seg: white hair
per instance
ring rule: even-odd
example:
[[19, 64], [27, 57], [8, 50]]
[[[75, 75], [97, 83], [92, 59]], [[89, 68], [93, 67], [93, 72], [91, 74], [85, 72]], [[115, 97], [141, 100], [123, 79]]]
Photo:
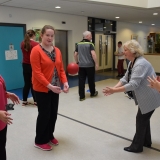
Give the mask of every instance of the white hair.
[[140, 44], [135, 40], [130, 40], [126, 42], [125, 42], [123, 46], [124, 47], [126, 47], [129, 51], [135, 55], [135, 57], [139, 57], [144, 55], [144, 52]]
[[83, 34], [83, 38], [85, 38], [92, 33], [89, 31], [85, 31]]

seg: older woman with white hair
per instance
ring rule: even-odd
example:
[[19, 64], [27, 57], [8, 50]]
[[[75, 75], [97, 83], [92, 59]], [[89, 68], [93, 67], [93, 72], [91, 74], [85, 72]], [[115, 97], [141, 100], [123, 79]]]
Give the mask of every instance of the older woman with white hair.
[[147, 77], [150, 76], [156, 76], [155, 72], [152, 66], [143, 56], [143, 52], [142, 48], [138, 42], [134, 40], [130, 40], [125, 43], [123, 47], [124, 47], [124, 54], [126, 58], [130, 61], [129, 65], [124, 77], [120, 79], [120, 81], [113, 87], [106, 87], [103, 91], [104, 95], [107, 96], [117, 92], [129, 92], [133, 97], [135, 101], [135, 102], [138, 106], [138, 112], [136, 118], [136, 132], [132, 142], [130, 146], [124, 148], [125, 151], [138, 153], [143, 151], [143, 146], [148, 147], [150, 148], [152, 143], [151, 139], [150, 126], [150, 119], [152, 115], [156, 108], [160, 106], [160, 94], [158, 94], [158, 91], [149, 88], [148, 85]]

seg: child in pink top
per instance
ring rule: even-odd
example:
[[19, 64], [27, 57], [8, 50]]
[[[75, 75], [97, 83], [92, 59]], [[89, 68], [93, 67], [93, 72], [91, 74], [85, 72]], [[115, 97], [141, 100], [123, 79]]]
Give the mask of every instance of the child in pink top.
[[6, 142], [7, 125], [7, 124], [11, 124], [12, 122], [12, 118], [11, 118], [9, 113], [7, 111], [6, 113], [7, 98], [11, 99], [13, 102], [14, 103], [18, 104], [19, 103], [19, 99], [15, 94], [7, 92], [6, 89], [5, 83], [3, 78], [0, 75], [0, 159], [2, 160], [6, 160], [6, 148], [5, 150]]

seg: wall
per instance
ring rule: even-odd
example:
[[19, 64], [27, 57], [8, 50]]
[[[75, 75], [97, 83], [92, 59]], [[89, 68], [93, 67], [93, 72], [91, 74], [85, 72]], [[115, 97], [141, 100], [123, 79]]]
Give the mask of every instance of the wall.
[[[42, 27], [46, 24], [54, 25], [55, 29], [64, 30], [68, 30], [68, 50], [69, 58], [68, 56], [69, 62], [70, 62], [74, 61], [73, 54], [75, 47], [75, 43], [81, 40], [82, 38], [82, 34], [87, 28], [87, 17], [70, 15], [43, 11], [33, 10], [18, 8], [0, 6], [0, 22], [9, 23], [20, 23], [25, 24], [27, 25], [27, 29], [31, 29], [33, 27]], [[131, 39], [131, 35], [133, 34], [137, 34], [138, 36], [138, 40], [146, 52], [147, 50], [147, 45], [146, 38], [150, 32], [160, 32], [160, 29], [158, 29], [154, 27], [146, 26], [138, 24], [129, 23], [125, 22], [117, 22], [117, 36], [116, 41], [122, 41], [123, 43]], [[65, 25], [60, 22], [65, 21], [67, 21]], [[116, 63], [115, 66], [116, 68]]]
[[160, 73], [160, 64], [159, 66], [160, 62], [160, 55], [144, 55], [144, 56], [152, 65], [156, 73]]
[[148, 0], [148, 8], [156, 7], [160, 7], [160, 1], [158, 0]]
[[[34, 10], [25, 9], [21, 8], [17, 8], [0, 6], [0, 22], [9, 23], [18, 23], [25, 24], [27, 25], [27, 29], [31, 29], [33, 27], [38, 27], [42, 28], [44, 25], [48, 24], [53, 26], [58, 30], [68, 30], [68, 50], [69, 58], [68, 56], [69, 62], [72, 62], [74, 60], [73, 55], [73, 53], [75, 49], [75, 43], [81, 40], [82, 38], [82, 34], [87, 28], [87, 17], [78, 16], [63, 14], [50, 12]], [[61, 22], [65, 20], [66, 24], [62, 24]]]
[[[147, 36], [148, 36], [150, 32], [160, 32], [160, 28], [152, 27], [139, 24], [136, 24], [124, 22], [117, 22], [117, 33], [116, 42], [121, 41], [123, 42], [121, 43], [124, 43], [129, 40], [131, 39], [131, 35], [136, 34], [134, 35], [138, 35], [138, 41], [144, 50], [145, 53], [147, 53]], [[117, 57], [116, 60], [115, 66], [117, 69]], [[125, 68], [126, 68], [126, 64], [124, 63]]]
[[130, 23], [124, 22], [117, 22], [117, 36], [116, 41], [119, 42], [117, 41], [122, 41], [123, 43], [131, 39], [131, 35], [138, 35], [138, 41], [141, 45], [146, 53], [147, 51], [147, 36], [148, 36], [150, 32], [160, 32], [160, 28], [153, 27], [137, 24]]

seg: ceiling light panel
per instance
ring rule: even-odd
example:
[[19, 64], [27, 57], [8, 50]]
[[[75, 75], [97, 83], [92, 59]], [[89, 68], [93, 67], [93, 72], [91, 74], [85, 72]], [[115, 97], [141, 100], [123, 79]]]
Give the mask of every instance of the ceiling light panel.
[[54, 7], [57, 9], [58, 9], [62, 8], [59, 6]]
[[153, 13], [153, 15], [158, 15], [158, 13]]

